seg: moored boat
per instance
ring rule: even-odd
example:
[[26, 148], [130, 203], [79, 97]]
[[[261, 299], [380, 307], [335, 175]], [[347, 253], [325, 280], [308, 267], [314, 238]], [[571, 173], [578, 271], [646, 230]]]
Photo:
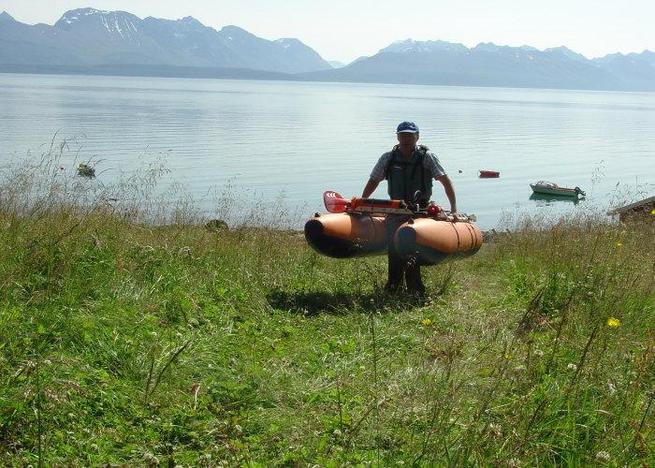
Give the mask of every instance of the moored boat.
[[586, 196], [585, 192], [578, 187], [577, 186], [573, 188], [562, 187], [557, 184], [550, 182], [543, 181], [539, 181], [535, 183], [530, 185], [534, 193], [557, 196], [573, 197], [577, 198], [579, 196]]
[[487, 170], [480, 170], [479, 173], [479, 177], [482, 178], [497, 178], [501, 175], [499, 171]]

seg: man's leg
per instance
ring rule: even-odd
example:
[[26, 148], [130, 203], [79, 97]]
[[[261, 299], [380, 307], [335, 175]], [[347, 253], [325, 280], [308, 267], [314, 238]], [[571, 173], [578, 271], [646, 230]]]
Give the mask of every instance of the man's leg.
[[388, 280], [385, 289], [388, 292], [397, 292], [401, 286], [404, 274], [405, 266], [404, 260], [397, 255], [397, 253], [392, 251], [393, 248], [388, 251]]
[[411, 258], [407, 263], [405, 270], [405, 276], [407, 288], [407, 291], [417, 293], [421, 295], [425, 294], [425, 287], [422, 281], [420, 267], [417, 262], [415, 258]]
[[396, 216], [391, 215], [387, 217], [386, 224], [386, 233], [388, 249], [388, 280], [385, 289], [388, 292], [396, 292], [401, 287], [405, 271], [406, 262], [399, 254], [396, 249], [393, 241], [393, 237], [398, 227], [403, 224], [404, 220]]

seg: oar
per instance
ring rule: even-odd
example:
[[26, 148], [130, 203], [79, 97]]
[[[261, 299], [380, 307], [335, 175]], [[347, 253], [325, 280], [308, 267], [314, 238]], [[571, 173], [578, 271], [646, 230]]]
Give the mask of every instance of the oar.
[[350, 204], [350, 200], [343, 198], [339, 193], [332, 191], [325, 191], [323, 197], [324, 204], [328, 212], [333, 213], [342, 213], [346, 211]]
[[391, 200], [355, 197], [351, 199], [346, 199], [338, 193], [333, 191], [325, 191], [323, 197], [325, 206], [328, 212], [333, 213], [342, 213], [348, 211], [367, 213], [380, 213], [411, 214], [414, 212], [407, 208], [404, 202], [399, 200]]

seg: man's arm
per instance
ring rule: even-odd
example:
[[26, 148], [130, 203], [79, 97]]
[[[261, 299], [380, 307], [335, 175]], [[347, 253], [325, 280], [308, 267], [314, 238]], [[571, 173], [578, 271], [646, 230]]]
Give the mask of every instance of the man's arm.
[[449, 201], [452, 213], [457, 213], [456, 197], [455, 193], [454, 188], [451, 181], [448, 176], [445, 174], [440, 176], [435, 177], [435, 180], [439, 181], [443, 186], [447, 197]]
[[375, 190], [379, 184], [379, 181], [377, 181], [373, 179], [369, 179], [362, 193], [362, 198], [368, 198]]

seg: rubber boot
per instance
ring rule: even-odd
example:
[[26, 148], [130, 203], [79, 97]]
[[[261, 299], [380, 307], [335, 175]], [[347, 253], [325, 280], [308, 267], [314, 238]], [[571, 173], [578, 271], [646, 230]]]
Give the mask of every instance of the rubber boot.
[[389, 293], [394, 293], [398, 292], [402, 284], [405, 271], [405, 261], [397, 255], [392, 249], [389, 249], [388, 256], [388, 280], [385, 286], [385, 291]]
[[389, 293], [397, 293], [401, 288], [405, 274], [406, 262], [399, 254], [396, 250], [393, 240], [394, 235], [397, 229], [406, 221], [406, 217], [390, 215], [388, 216], [385, 224], [386, 230], [386, 235], [388, 247], [388, 280], [384, 290]]
[[417, 263], [415, 258], [411, 258], [407, 263], [405, 269], [405, 276], [407, 288], [408, 292], [415, 294], [419, 296], [424, 296], [426, 291], [421, 276], [420, 267]]

